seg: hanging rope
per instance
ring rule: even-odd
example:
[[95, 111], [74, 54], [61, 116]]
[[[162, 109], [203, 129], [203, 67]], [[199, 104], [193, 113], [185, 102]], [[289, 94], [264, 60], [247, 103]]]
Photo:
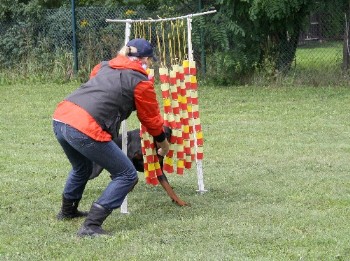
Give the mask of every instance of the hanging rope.
[[166, 68], [166, 56], [165, 41], [165, 33], [164, 26], [164, 22], [162, 22], [161, 25], [162, 34], [163, 48], [163, 57], [164, 65]]
[[145, 27], [145, 23], [142, 23], [142, 28], [141, 26], [142, 30], [142, 38], [146, 39], [146, 34]]
[[181, 64], [182, 60], [182, 52], [180, 47], [181, 47], [180, 35], [180, 31], [179, 29], [180, 25], [181, 25], [179, 20], [177, 20], [176, 23], [177, 34], [178, 46], [179, 61]]
[[152, 42], [152, 28], [151, 23], [148, 24], [148, 28], [149, 42], [153, 43]]
[[171, 34], [169, 32], [168, 35], [168, 42], [169, 50], [170, 60], [171, 64], [175, 64], [173, 62], [173, 51], [171, 38]]
[[[170, 149], [164, 160], [163, 170], [169, 173], [173, 172], [176, 167], [176, 174], [183, 174], [185, 169], [191, 168], [192, 163], [195, 159], [199, 160], [203, 160], [203, 137], [199, 113], [196, 71], [196, 66], [195, 61], [188, 61], [188, 48], [192, 49], [191, 44], [187, 30], [190, 30], [188, 21], [174, 19], [162, 20], [154, 27], [150, 26], [153, 21], [133, 21], [135, 37], [148, 39], [152, 43], [152, 28], [155, 32], [156, 44], [158, 48], [160, 65], [159, 72], [163, 102], [164, 124], [172, 129], [172, 135], [170, 139]], [[145, 172], [147, 183], [154, 184], [158, 183], [157, 178], [159, 167], [155, 151], [153, 147], [148, 146], [154, 143], [146, 129], [141, 127], [142, 131], [143, 149], [145, 168]], [[201, 172], [197, 165], [197, 172]], [[150, 22], [146, 26], [145, 22]], [[171, 68], [167, 68], [170, 64]], [[204, 185], [199, 186], [204, 188]]]
[[163, 61], [162, 57], [161, 53], [162, 55], [161, 46], [160, 39], [157, 27], [156, 28], [156, 35], [158, 48], [159, 56], [161, 67], [165, 67], [164, 64], [164, 59]]
[[171, 37], [173, 48], [173, 64], [177, 64], [177, 60], [178, 58], [176, 54], [177, 54], [176, 47], [175, 29], [175, 25], [173, 21], [172, 20], [170, 24], [171, 30]]
[[[184, 60], [187, 59], [188, 59], [187, 48], [187, 37], [186, 30], [183, 30], [183, 48], [184, 56]], [[181, 20], [181, 25], [183, 29], [184, 27], [184, 22], [185, 21]]]
[[137, 25], [136, 22], [132, 28], [132, 32], [134, 36], [134, 38], [137, 38]]

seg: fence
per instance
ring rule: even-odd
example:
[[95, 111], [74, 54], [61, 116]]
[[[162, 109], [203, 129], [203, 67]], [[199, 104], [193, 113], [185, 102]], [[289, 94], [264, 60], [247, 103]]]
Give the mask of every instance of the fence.
[[[32, 19], [28, 18], [24, 21], [18, 21], [11, 24], [0, 23], [0, 70], [17, 66], [20, 61], [21, 66], [31, 70], [56, 72], [61, 75], [71, 76], [73, 72], [72, 27], [71, 9], [65, 8], [50, 10], [45, 10], [41, 15], [40, 19]], [[131, 10], [125, 7], [114, 9], [103, 7], [76, 8], [79, 74], [86, 76], [93, 66], [101, 60], [109, 59], [115, 55], [124, 42], [124, 36], [125, 28], [124, 24], [106, 23], [105, 18], [133, 19], [153, 17], [152, 13], [141, 7], [135, 7]], [[316, 12], [310, 17], [310, 21], [300, 36], [295, 58], [292, 67], [292, 73], [304, 71], [322, 71], [342, 74], [341, 69], [344, 64], [347, 49], [344, 44], [344, 36], [346, 32], [344, 10], [339, 10], [339, 13], [327, 14]], [[205, 24], [200, 25], [193, 21], [193, 41], [194, 59], [198, 61], [199, 71], [205, 71], [205, 63], [201, 64], [203, 57], [200, 30]], [[209, 50], [218, 49], [206, 40], [205, 47]], [[38, 61], [33, 65], [22, 61]], [[210, 56], [211, 52], [206, 54]]]
[[[330, 66], [333, 64], [337, 64], [340, 68], [343, 58], [343, 49], [346, 25], [348, 19], [342, 9], [337, 13], [331, 13], [315, 12], [310, 16], [308, 25], [305, 31], [300, 34], [299, 43], [300, 50], [309, 49], [309, 54], [313, 53], [315, 55], [314, 60], [318, 66]], [[327, 64], [322, 62], [322, 60], [332, 61]], [[310, 50], [319, 48], [318, 52], [313, 52]], [[303, 57], [298, 57], [301, 59], [306, 59]], [[313, 61], [309, 59], [311, 63]]]

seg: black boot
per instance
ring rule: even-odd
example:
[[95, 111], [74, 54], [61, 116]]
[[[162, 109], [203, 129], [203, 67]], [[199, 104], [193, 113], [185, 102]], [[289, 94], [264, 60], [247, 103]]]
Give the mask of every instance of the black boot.
[[93, 203], [91, 207], [90, 211], [83, 224], [77, 233], [77, 235], [81, 237], [86, 236], [97, 236], [109, 234], [104, 230], [103, 230], [101, 226], [107, 217], [111, 214], [112, 210], [107, 209], [100, 205], [96, 203]]
[[60, 220], [67, 219], [71, 219], [81, 217], [86, 217], [88, 214], [88, 212], [83, 212], [78, 210], [78, 207], [80, 199], [78, 200], [74, 200], [66, 199], [63, 195], [62, 197], [62, 206], [60, 211], [57, 215], [57, 219]]

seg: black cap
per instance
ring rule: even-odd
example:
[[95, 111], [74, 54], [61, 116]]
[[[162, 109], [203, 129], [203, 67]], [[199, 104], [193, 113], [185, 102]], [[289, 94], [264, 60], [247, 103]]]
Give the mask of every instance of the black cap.
[[134, 39], [129, 41], [126, 46], [130, 47], [134, 47], [138, 50], [137, 51], [136, 53], [131, 53], [127, 54], [130, 56], [141, 57], [152, 57], [155, 61], [157, 60], [154, 54], [153, 48], [149, 41], [145, 40], [147, 39], [140, 38], [136, 38]]

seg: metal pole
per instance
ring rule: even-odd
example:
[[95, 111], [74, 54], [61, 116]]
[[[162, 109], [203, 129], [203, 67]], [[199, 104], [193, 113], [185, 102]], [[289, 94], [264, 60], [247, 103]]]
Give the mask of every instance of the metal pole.
[[[198, 188], [197, 192], [203, 193], [207, 191], [204, 187], [203, 168], [203, 164], [202, 160], [198, 160], [196, 157], [197, 174], [198, 184]], [[191, 17], [187, 17], [187, 33], [188, 55], [188, 59], [190, 62], [194, 60], [193, 57], [193, 51], [191, 35], [192, 27], [192, 21]], [[196, 136], [194, 133], [195, 145], [195, 147], [196, 153], [198, 148]]]
[[[150, 19], [142, 19], [136, 20], [126, 19], [106, 19], [106, 22], [119, 22], [126, 23], [125, 36], [125, 45], [129, 41], [131, 24], [134, 23], [140, 23], [142, 22], [147, 23], [151, 23], [167, 21], [171, 21], [181, 19], [187, 19], [187, 29], [188, 59], [189, 61], [193, 61], [193, 51], [191, 35], [192, 27], [192, 17], [200, 16], [208, 14], [216, 13], [216, 10], [212, 10], [210, 11], [183, 16], [170, 18]], [[202, 160], [196, 160], [197, 165], [198, 187], [199, 187], [198, 192], [202, 193], [208, 191], [204, 189], [203, 172], [203, 164]], [[126, 197], [121, 207], [121, 213], [128, 213], [126, 208], [127, 204], [127, 199]], [[123, 128], [123, 124], [127, 123], [122, 123], [122, 130], [126, 133], [126, 124]], [[127, 143], [127, 137], [125, 133], [125, 137], [122, 140], [126, 139], [126, 145]], [[197, 141], [195, 140], [196, 151], [197, 149]]]
[[76, 24], [75, 7], [75, 0], [71, 0], [72, 10], [72, 35], [73, 59], [74, 57], [73, 65], [73, 69], [74, 75], [76, 75], [78, 71], [78, 62], [77, 47], [76, 30]]
[[[122, 150], [127, 156], [127, 121], [125, 120], [123, 121], [122, 122]], [[126, 22], [125, 33], [125, 45], [129, 42], [130, 38], [131, 24], [132, 23]], [[127, 207], [127, 196], [126, 196], [121, 206], [121, 213], [126, 214], [128, 214], [129, 213]]]
[[119, 22], [126, 23], [124, 22], [133, 23], [142, 23], [140, 22], [148, 23], [152, 23], [166, 21], [172, 21], [181, 19], [185, 19], [189, 17], [193, 17], [205, 15], [214, 13], [217, 11], [215, 10], [210, 10], [212, 11], [208, 11], [200, 13], [191, 14], [183, 16], [176, 17], [170, 18], [148, 19], [138, 19], [134, 20], [126, 19], [106, 19], [106, 22]]
[[188, 57], [189, 61], [193, 61], [193, 54], [192, 41], [191, 37], [192, 25], [192, 21], [191, 17], [187, 17], [187, 37], [188, 53]]

